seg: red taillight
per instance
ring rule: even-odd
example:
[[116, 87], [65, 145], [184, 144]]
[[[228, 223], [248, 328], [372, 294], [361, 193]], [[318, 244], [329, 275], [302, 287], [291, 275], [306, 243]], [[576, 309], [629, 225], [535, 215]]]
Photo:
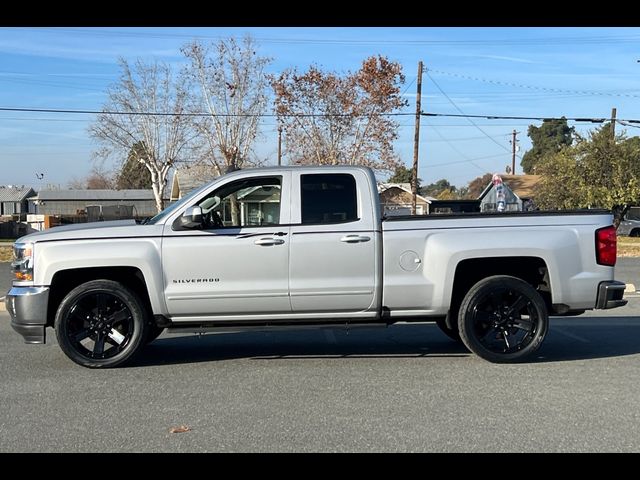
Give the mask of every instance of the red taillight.
[[615, 266], [617, 253], [617, 243], [616, 230], [614, 226], [609, 226], [596, 230], [596, 260], [598, 264], [610, 266]]

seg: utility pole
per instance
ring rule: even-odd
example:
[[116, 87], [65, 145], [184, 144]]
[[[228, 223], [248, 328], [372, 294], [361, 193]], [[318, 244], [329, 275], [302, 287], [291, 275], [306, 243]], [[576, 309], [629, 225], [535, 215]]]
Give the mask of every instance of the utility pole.
[[411, 214], [416, 216], [417, 202], [417, 189], [418, 167], [419, 138], [421, 106], [421, 96], [422, 76], [423, 64], [420, 60], [418, 64], [417, 87], [416, 110], [414, 145], [414, 153], [412, 173], [412, 199]]
[[515, 176], [515, 170], [516, 150], [517, 141], [516, 137], [519, 132], [518, 132], [514, 129], [512, 133], [512, 159], [511, 174]]
[[278, 162], [278, 166], [281, 166], [281, 146], [282, 130], [282, 126], [279, 126], [278, 129], [278, 151], [277, 156]]
[[617, 110], [616, 108], [612, 108], [611, 117], [611, 136], [612, 142], [615, 142], [615, 127], [617, 114]]

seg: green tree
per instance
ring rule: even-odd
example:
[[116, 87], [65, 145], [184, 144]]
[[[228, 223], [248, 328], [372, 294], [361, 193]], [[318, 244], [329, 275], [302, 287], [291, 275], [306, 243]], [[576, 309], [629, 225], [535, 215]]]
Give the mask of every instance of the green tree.
[[437, 194], [437, 199], [442, 200], [454, 200], [458, 198], [458, 197], [455, 185], [454, 187], [445, 189], [441, 191]]
[[[430, 184], [426, 186], [421, 189], [421, 194], [440, 198], [440, 194], [446, 191], [451, 195], [453, 194], [455, 197], [456, 191], [456, 187], [451, 185], [447, 179], [440, 179], [435, 182]], [[447, 199], [453, 198], [454, 197], [448, 196]]]
[[565, 148], [559, 152], [542, 160], [537, 171], [543, 176], [536, 189], [536, 204], [545, 209], [604, 208], [612, 210], [614, 214], [614, 222], [617, 228], [622, 217], [631, 205], [636, 204], [640, 198], [640, 142], [634, 138], [626, 138], [625, 134], [618, 134], [613, 142], [609, 125], [604, 126], [589, 133], [587, 138], [578, 137], [576, 144]]
[[116, 189], [152, 189], [152, 184], [151, 173], [141, 159], [145, 159], [145, 147], [144, 142], [137, 142], [132, 147], [128, 155], [116, 180]]
[[[392, 183], [411, 183], [412, 179], [412, 169], [407, 168], [406, 166], [401, 165], [396, 168], [394, 174], [390, 176], [387, 182]], [[417, 186], [420, 190], [421, 179], [419, 177], [417, 180]]]
[[571, 145], [574, 138], [575, 128], [568, 126], [566, 118], [562, 117], [561, 119], [544, 120], [539, 128], [530, 124], [527, 134], [532, 139], [532, 149], [526, 152], [522, 158], [521, 165], [526, 174], [532, 174], [537, 173], [537, 166], [541, 160], [560, 151], [563, 147]]

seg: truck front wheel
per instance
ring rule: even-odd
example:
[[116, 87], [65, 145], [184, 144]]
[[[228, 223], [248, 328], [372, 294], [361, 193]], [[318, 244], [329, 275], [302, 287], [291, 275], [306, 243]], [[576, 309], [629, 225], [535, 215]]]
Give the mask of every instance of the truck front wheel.
[[536, 351], [542, 343], [548, 329], [548, 315], [546, 305], [539, 293], [530, 285], [519, 278], [508, 276], [493, 276], [484, 279], [474, 285], [469, 291], [463, 300], [459, 310], [458, 324], [461, 338], [466, 347], [474, 353], [491, 362], [501, 363], [521, 361]]
[[81, 284], [66, 295], [57, 310], [55, 321], [56, 334], [60, 347], [69, 358], [80, 365], [91, 368], [102, 368], [119, 366], [130, 360], [140, 349], [147, 337], [147, 325], [144, 304], [135, 293], [120, 283], [110, 280], [95, 280]]

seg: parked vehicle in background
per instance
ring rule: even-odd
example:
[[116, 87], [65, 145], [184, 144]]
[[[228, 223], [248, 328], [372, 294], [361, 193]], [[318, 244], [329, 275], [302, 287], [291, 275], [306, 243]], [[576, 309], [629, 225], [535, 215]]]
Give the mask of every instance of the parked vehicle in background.
[[640, 207], [631, 207], [625, 215], [619, 225], [617, 231], [617, 235], [624, 236], [636, 237], [640, 237]]
[[477, 355], [492, 362], [522, 361], [537, 350], [547, 334], [549, 314], [566, 315], [622, 306], [625, 284], [614, 280], [616, 237], [611, 214], [605, 211], [472, 213], [455, 215], [382, 217], [374, 172], [361, 166], [263, 168], [237, 171], [224, 176], [183, 198], [142, 225], [130, 220], [60, 227], [22, 237], [15, 245], [14, 284], [5, 299], [14, 329], [29, 343], [45, 343], [45, 328], [54, 326], [60, 348], [75, 362], [86, 367], [113, 367], [125, 363], [167, 328], [175, 332], [235, 331], [257, 329], [344, 326], [385, 326], [400, 322], [435, 321], [448, 336], [460, 340]]

